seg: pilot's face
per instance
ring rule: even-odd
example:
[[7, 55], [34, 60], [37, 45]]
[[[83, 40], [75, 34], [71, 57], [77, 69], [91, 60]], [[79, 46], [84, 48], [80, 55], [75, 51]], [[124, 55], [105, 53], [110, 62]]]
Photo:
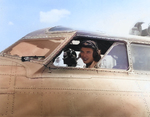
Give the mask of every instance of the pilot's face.
[[80, 51], [80, 54], [81, 58], [85, 64], [87, 64], [93, 62], [94, 58], [93, 57], [93, 49], [92, 48], [88, 48], [82, 47]]

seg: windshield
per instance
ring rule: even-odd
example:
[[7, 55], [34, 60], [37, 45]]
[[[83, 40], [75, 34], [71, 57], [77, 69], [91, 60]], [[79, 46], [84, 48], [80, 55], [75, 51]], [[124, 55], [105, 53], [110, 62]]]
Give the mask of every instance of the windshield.
[[37, 40], [38, 39], [34, 40], [26, 40], [22, 41], [9, 49], [4, 52], [5, 53], [9, 55], [21, 57], [24, 56], [43, 56], [47, 57], [49, 55], [62, 43], [64, 39], [62, 38], [56, 38], [54, 39], [45, 39], [45, 40], [43, 39], [39, 40], [41, 39]]

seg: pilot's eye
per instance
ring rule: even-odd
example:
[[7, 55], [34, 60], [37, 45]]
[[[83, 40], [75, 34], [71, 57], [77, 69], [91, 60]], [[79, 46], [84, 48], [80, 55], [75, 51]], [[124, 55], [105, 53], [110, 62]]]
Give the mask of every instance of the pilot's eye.
[[91, 54], [93, 52], [91, 51], [87, 51], [87, 54]]

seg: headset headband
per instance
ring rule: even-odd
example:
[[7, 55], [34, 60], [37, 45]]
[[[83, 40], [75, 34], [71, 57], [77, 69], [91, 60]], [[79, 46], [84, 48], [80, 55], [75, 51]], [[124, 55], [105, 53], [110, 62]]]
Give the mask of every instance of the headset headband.
[[84, 47], [87, 48], [91, 48], [97, 51], [98, 51], [98, 47], [96, 43], [94, 41], [88, 40], [87, 41], [83, 41], [80, 46], [80, 48]]

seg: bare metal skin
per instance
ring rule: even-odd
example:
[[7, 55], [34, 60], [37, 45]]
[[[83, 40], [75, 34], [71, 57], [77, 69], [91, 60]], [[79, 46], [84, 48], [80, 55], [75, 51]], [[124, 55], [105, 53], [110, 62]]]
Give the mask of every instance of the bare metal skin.
[[[53, 59], [75, 36], [81, 34], [76, 31], [52, 32], [47, 32], [48, 29], [37, 31], [29, 34], [24, 37], [16, 43], [5, 50], [0, 54], [0, 117], [68, 117], [97, 117], [95, 116], [104, 117], [150, 117], [150, 78], [149, 71], [144, 71], [140, 72], [133, 69], [131, 60], [131, 56], [135, 56], [130, 53], [130, 43], [150, 43], [150, 39], [145, 37], [146, 38], [138, 37], [118, 37], [95, 34], [95, 36], [102, 37], [107, 40], [118, 41], [125, 41], [127, 45], [128, 49], [129, 66], [127, 70], [118, 69], [88, 68], [64, 67], [58, 67], [53, 65]], [[43, 53], [46, 58], [41, 60], [40, 58], [36, 59], [32, 59], [29, 61], [22, 62], [21, 59], [22, 55], [28, 56], [32, 56], [29, 51], [35, 52], [39, 56], [43, 56]], [[43, 45], [41, 44], [41, 40], [45, 40], [50, 39]], [[31, 42], [26, 45], [26, 40], [31, 40], [34, 42]], [[24, 46], [28, 46], [28, 50], [25, 50]], [[88, 33], [87, 37], [92, 34]], [[94, 33], [92, 36], [94, 37]]]

